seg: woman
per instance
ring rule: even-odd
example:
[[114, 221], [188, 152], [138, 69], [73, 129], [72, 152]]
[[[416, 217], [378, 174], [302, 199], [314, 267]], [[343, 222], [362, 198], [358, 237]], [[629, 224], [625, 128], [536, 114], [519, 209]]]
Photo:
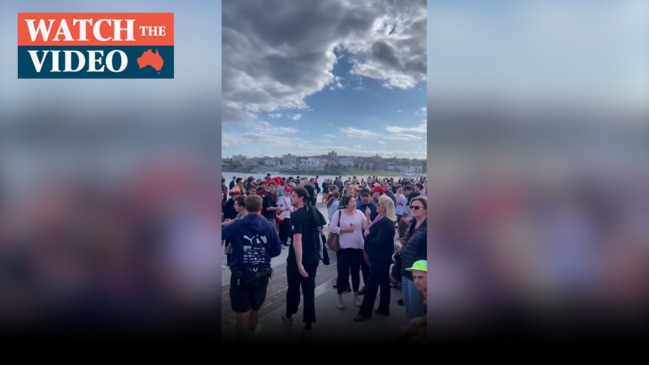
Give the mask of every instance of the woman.
[[356, 201], [351, 195], [345, 195], [340, 203], [342, 208], [335, 213], [330, 221], [329, 231], [335, 233], [339, 234], [340, 248], [336, 253], [337, 261], [337, 292], [338, 296], [337, 307], [341, 310], [345, 308], [342, 298], [342, 294], [346, 291], [349, 276], [351, 270], [352, 288], [354, 295], [354, 304], [360, 307], [361, 301], [358, 291], [360, 284], [360, 269], [363, 258], [363, 248], [364, 244], [363, 233], [368, 227], [368, 223], [365, 214], [356, 208]]
[[397, 218], [397, 222], [399, 222], [404, 213], [406, 207], [407, 201], [407, 197], [403, 194], [403, 189], [400, 185], [397, 189], [395, 196], [396, 200], [395, 213]]
[[330, 223], [334, 214], [339, 208], [340, 202], [339, 198], [340, 196], [338, 192], [339, 191], [333, 191], [330, 195], [328, 200], [327, 201], [326, 206], [328, 210], [328, 217]]
[[415, 261], [427, 259], [427, 199], [422, 196], [418, 196], [411, 199], [409, 208], [411, 212], [412, 218], [409, 225], [405, 230], [404, 237], [400, 238], [402, 242], [401, 257], [401, 268], [403, 303], [406, 312], [407, 322], [413, 318], [423, 316], [425, 313], [422, 303], [424, 299], [422, 292], [417, 289], [412, 278], [412, 272], [405, 269], [411, 267]]
[[327, 202], [329, 193], [330, 192], [329, 190], [331, 183], [330, 179], [324, 179], [323, 183], [322, 184], [322, 205], [325, 206]]
[[355, 323], [371, 318], [378, 290], [380, 289], [380, 294], [379, 307], [373, 312], [380, 315], [389, 316], [390, 298], [390, 268], [394, 251], [395, 223], [396, 219], [394, 203], [390, 197], [386, 195], [380, 195], [377, 207], [378, 214], [364, 234], [365, 238], [364, 248], [369, 262], [369, 274], [366, 283], [366, 289], [362, 303], [358, 314], [354, 319]]

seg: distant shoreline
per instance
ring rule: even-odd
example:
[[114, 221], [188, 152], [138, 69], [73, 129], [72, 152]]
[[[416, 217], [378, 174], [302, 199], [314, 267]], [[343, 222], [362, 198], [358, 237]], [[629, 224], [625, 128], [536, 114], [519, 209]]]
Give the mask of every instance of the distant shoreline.
[[278, 172], [270, 169], [266, 172], [227, 171], [223, 171], [222, 174], [235, 174], [243, 176], [252, 175], [264, 175], [269, 172], [270, 172], [272, 176], [293, 176], [297, 175], [304, 176], [351, 176], [355, 176], [363, 178], [370, 176], [383, 177], [392, 177], [396, 178], [403, 177], [423, 177], [427, 175], [427, 172], [413, 173], [407, 173], [387, 170], [373, 171], [354, 169], [339, 173], [335, 173], [320, 171], [294, 171]]

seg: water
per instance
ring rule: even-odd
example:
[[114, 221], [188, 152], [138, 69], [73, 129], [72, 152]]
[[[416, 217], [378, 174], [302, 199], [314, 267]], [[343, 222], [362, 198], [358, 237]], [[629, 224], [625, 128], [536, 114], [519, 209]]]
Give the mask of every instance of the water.
[[[278, 176], [283, 177], [287, 177], [293, 176], [294, 178], [298, 176], [302, 177], [305, 176], [310, 179], [315, 177], [318, 175], [318, 183], [322, 183], [326, 179], [331, 179], [333, 182], [338, 175], [323, 175], [315, 174], [311, 173], [291, 174], [281, 174], [269, 170], [272, 178]], [[231, 180], [233, 176], [240, 177], [244, 179], [252, 175], [255, 179], [265, 179], [267, 173], [257, 173], [235, 172], [222, 172], [222, 176], [226, 179], [224, 180], [227, 186]], [[367, 182], [368, 175], [356, 175], [359, 182], [363, 179]], [[342, 180], [344, 181], [348, 178], [352, 178], [354, 175], [342, 175]], [[397, 179], [401, 177], [396, 175], [394, 176], [389, 176]], [[370, 173], [369, 176], [373, 176]]]

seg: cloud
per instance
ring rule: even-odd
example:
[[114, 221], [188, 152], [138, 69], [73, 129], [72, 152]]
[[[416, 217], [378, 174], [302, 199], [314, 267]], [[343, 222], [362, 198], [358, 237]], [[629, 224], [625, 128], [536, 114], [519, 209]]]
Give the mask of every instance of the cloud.
[[380, 80], [387, 88], [409, 88], [426, 79], [426, 0], [404, 0], [373, 2], [338, 0], [325, 1], [245, 0], [224, 0], [222, 4], [222, 60], [223, 124], [241, 122], [240, 118], [248, 119], [248, 113], [273, 112], [280, 110], [300, 110], [309, 109], [304, 99], [325, 88], [340, 89], [344, 87], [342, 79], [332, 72], [337, 61], [336, 49], [343, 50], [353, 58], [352, 75]]
[[293, 114], [290, 118], [295, 121], [297, 121], [301, 119], [302, 115], [302, 114], [297, 113], [299, 114]]
[[270, 113], [267, 115], [271, 118], [278, 119], [276, 118], [281, 118], [282, 116], [282, 114], [280, 113]]
[[369, 130], [363, 130], [351, 127], [348, 127], [344, 128], [340, 128], [341, 133], [349, 137], [365, 139], [376, 138], [381, 136], [381, 134], [368, 131]]
[[[341, 128], [340, 130], [342, 134], [348, 137], [358, 139], [376, 139], [380, 137], [385, 140], [396, 141], [418, 141], [425, 140], [425, 135], [424, 137], [411, 134], [402, 133], [413, 130], [419, 132], [418, 128], [409, 128], [390, 127], [386, 128], [386, 133], [377, 133], [366, 130], [357, 129], [357, 128], [348, 127], [346, 128]], [[379, 144], [387, 144], [383, 141], [378, 141]]]
[[[262, 134], [265, 136], [283, 135], [300, 133], [300, 129], [289, 127], [280, 127], [274, 126], [267, 122], [261, 121], [263, 122], [259, 122], [252, 126], [251, 130], [256, 131], [254, 132]], [[251, 131], [247, 133], [252, 133]]]
[[425, 119], [421, 124], [413, 127], [390, 126], [386, 128], [387, 132], [392, 133], [400, 133], [409, 132], [424, 133], [424, 135], [427, 131], [427, 122]]

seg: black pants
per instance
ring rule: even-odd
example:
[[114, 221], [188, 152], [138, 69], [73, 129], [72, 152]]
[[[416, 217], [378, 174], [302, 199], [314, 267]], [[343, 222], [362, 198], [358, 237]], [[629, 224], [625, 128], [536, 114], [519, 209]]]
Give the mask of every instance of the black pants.
[[361, 265], [361, 269], [363, 280], [364, 285], [367, 286], [368, 279], [370, 271], [370, 267], [367, 264], [363, 258]]
[[337, 293], [342, 294], [347, 288], [351, 271], [351, 279], [352, 289], [355, 293], [359, 290], [360, 282], [360, 270], [363, 259], [363, 249], [355, 249], [349, 248], [347, 249], [341, 249], [336, 252], [337, 260]]
[[296, 262], [293, 260], [287, 260], [287, 282], [288, 286], [286, 294], [286, 315], [289, 317], [297, 313], [300, 302], [301, 291], [304, 299], [303, 314], [303, 322], [308, 323], [312, 323], [316, 321], [315, 302], [315, 279], [319, 260], [313, 263], [303, 262], [304, 267], [309, 275], [307, 278], [300, 275]]
[[279, 225], [279, 234], [280, 240], [282, 244], [286, 244], [288, 242], [288, 238], [292, 236], [290, 218], [284, 218], [280, 224]]
[[366, 282], [366, 288], [359, 314], [365, 317], [372, 317], [373, 309], [379, 289], [380, 291], [379, 305], [377, 310], [384, 314], [389, 314], [390, 304], [390, 269], [391, 263], [388, 261], [384, 262], [371, 262], [368, 278]]

